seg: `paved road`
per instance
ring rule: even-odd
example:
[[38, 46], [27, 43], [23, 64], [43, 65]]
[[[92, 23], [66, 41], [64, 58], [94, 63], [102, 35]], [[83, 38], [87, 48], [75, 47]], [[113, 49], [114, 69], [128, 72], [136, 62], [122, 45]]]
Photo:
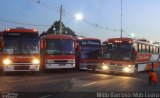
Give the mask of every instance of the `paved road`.
[[[148, 82], [148, 74], [147, 72], [143, 72], [139, 73], [136, 77], [131, 76], [121, 75], [116, 74], [114, 75], [100, 72], [84, 71], [80, 71], [69, 70], [65, 71], [44, 73], [38, 73], [34, 75], [23, 74], [21, 75], [13, 74], [15, 75], [0, 76], [0, 92], [48, 92], [82, 92], [80, 93], [87, 92], [95, 92], [99, 91], [100, 92], [160, 92], [160, 84], [159, 82], [156, 86], [154, 85], [149, 85]], [[160, 81], [160, 71], [157, 71], [158, 77]], [[44, 96], [44, 98], [53, 98], [48, 95]]]

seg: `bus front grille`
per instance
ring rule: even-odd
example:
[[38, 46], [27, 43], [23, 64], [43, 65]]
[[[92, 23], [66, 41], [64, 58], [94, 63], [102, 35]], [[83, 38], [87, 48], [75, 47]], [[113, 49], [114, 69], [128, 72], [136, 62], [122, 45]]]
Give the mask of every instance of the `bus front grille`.
[[56, 60], [53, 62], [58, 63], [67, 63], [69, 61], [67, 60]]
[[14, 66], [14, 70], [29, 70], [29, 66]]

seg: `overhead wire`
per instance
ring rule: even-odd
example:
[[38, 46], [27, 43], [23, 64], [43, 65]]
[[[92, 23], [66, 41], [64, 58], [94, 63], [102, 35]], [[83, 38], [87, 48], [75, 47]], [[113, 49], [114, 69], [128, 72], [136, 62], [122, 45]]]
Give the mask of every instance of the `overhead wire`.
[[[15, 24], [24, 25], [39, 26], [51, 26], [51, 25], [37, 24], [28, 23], [20, 22], [16, 22], [18, 21], [11, 19], [9, 19], [5, 18], [8, 20], [1, 19], [0, 17], [0, 21], [3, 22], [5, 22]], [[96, 23], [93, 23], [87, 20], [88, 19], [83, 19], [83, 23], [84, 22], [90, 25], [104, 30], [116, 32], [120, 31], [121, 30], [113, 29], [112, 29], [108, 27], [103, 27], [100, 25]], [[48, 5], [40, 0], [29, 0], [36, 3], [37, 3], [37, 4], [42, 6], [48, 9], [49, 10], [58, 12], [60, 8], [58, 7], [54, 7], [54, 8]], [[69, 17], [75, 17], [73, 16], [72, 16], [71, 12], [68, 10], [64, 10], [63, 8], [63, 15], [65, 15]], [[125, 32], [123, 31], [125, 30], [121, 31], [127, 34], [129, 33]]]
[[[83, 23], [84, 22], [92, 26], [105, 30], [113, 31], [116, 32], [120, 30], [115, 29], [111, 29], [108, 27], [103, 27], [96, 23], [93, 23], [87, 20], [88, 19], [83, 19]], [[43, 0], [30, 0], [33, 1], [39, 4], [39, 5], [43, 5], [41, 6], [48, 8], [49, 10], [53, 10], [53, 8], [48, 5], [47, 5], [43, 2], [41, 1]], [[64, 10], [63, 8], [63, 15], [70, 17], [74, 17], [69, 10]], [[55, 7], [54, 6], [54, 8], [55, 8]]]
[[50, 6], [39, 0], [30, 0], [30, 1], [34, 2], [39, 5], [43, 6], [45, 8], [55, 12], [55, 10], [58, 14], [58, 11], [59, 7], [54, 7], [54, 8]]
[[14, 21], [7, 20], [1, 19], [0, 20], [2, 22], [10, 23], [14, 24], [25, 25], [38, 26], [52, 26], [50, 25], [38, 24], [25, 23]]

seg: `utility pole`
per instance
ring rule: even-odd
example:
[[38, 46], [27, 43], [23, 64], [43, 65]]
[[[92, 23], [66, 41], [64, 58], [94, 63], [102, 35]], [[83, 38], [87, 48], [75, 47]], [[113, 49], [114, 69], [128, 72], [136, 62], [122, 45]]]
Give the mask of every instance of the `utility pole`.
[[59, 26], [59, 34], [62, 34], [62, 21], [61, 23], [62, 19], [62, 13], [63, 9], [62, 8], [62, 4], [60, 7], [60, 19], [59, 23], [60, 21]]
[[122, 37], [123, 30], [122, 27], [122, 0], [121, 1], [121, 32], [120, 30], [121, 34], [121, 39]]

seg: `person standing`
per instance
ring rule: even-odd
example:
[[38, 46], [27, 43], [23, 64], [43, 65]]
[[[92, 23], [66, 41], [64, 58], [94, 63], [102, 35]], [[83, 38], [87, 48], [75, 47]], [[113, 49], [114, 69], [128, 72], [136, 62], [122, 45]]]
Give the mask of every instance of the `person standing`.
[[149, 73], [149, 84], [152, 85], [152, 84], [156, 85], [158, 81], [156, 72], [152, 69], [151, 69]]

